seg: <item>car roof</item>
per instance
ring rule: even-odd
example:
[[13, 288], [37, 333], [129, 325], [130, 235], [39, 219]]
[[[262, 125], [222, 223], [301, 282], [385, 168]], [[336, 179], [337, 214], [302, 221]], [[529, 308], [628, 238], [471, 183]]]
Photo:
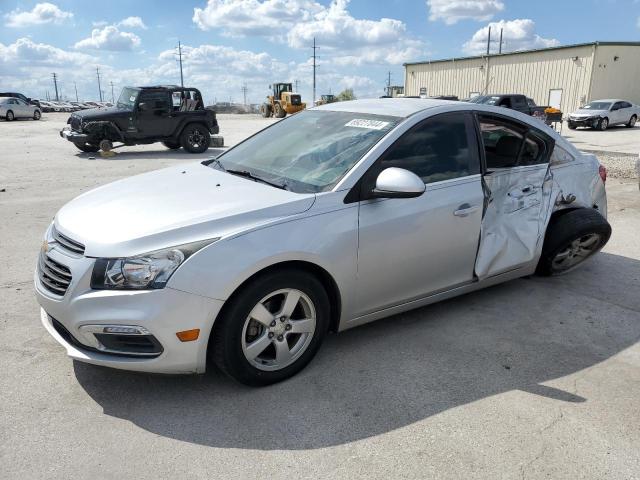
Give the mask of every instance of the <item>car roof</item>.
[[593, 100], [589, 103], [594, 102], [615, 102], [626, 101], [622, 99], [599, 99], [597, 100]]
[[337, 111], [368, 114], [386, 115], [404, 118], [408, 117], [418, 112], [431, 108], [448, 105], [455, 105], [459, 103], [454, 101], [432, 99], [396, 98], [384, 98], [382, 99], [366, 99], [332, 103], [314, 107], [313, 110], [320, 110]]

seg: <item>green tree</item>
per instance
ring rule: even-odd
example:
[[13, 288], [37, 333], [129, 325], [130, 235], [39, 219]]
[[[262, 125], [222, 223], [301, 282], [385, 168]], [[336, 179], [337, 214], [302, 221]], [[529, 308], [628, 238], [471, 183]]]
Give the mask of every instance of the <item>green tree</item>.
[[339, 93], [337, 96], [338, 101], [342, 101], [355, 100], [356, 98], [355, 93], [354, 95], [353, 89], [349, 88], [348, 88]]

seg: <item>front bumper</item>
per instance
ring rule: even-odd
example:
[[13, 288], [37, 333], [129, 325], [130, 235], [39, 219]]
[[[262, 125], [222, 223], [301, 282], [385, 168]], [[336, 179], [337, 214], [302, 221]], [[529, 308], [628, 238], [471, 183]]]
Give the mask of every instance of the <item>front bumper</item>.
[[74, 131], [69, 126], [65, 126], [59, 133], [61, 137], [71, 142], [76, 143], [88, 143], [89, 135]]
[[[224, 302], [165, 287], [158, 290], [125, 291], [107, 290], [91, 290], [89, 283], [94, 260], [86, 257], [71, 258], [55, 248], [47, 254], [70, 269], [72, 276], [71, 284], [64, 295], [54, 295], [42, 284], [37, 271], [34, 279], [36, 296], [41, 308], [41, 322], [47, 330], [67, 351], [67, 355], [78, 361], [120, 369], [158, 373], [203, 373], [206, 368], [207, 345], [213, 323]], [[161, 346], [161, 353], [155, 357], [141, 356], [127, 356], [99, 351], [96, 340], [92, 336], [93, 327], [105, 325], [137, 326], [142, 328], [155, 338]], [[189, 342], [180, 342], [175, 332], [200, 328], [199, 339]], [[54, 319], [59, 323], [58, 328], [54, 328]], [[64, 329], [71, 337], [64, 335]]]
[[567, 122], [576, 126], [581, 127], [596, 127], [601, 117], [579, 118], [575, 118], [569, 117]]

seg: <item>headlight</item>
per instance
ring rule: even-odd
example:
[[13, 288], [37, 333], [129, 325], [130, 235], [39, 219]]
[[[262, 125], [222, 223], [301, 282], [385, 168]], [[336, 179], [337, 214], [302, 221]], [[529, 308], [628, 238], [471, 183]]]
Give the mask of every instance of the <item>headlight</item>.
[[160, 289], [165, 287], [170, 277], [184, 261], [200, 249], [218, 240], [217, 238], [168, 248], [129, 258], [101, 258], [96, 260], [91, 279], [91, 289]]

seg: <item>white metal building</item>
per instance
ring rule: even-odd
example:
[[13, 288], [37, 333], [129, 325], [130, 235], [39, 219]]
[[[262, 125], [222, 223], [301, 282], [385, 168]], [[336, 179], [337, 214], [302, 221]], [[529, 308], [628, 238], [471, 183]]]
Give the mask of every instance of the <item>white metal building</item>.
[[405, 96], [420, 95], [434, 96], [441, 95], [457, 95], [460, 99], [486, 93], [521, 93], [533, 98], [538, 105], [551, 105], [565, 112], [573, 111], [588, 101], [606, 98], [621, 98], [640, 105], [640, 42], [596, 42], [590, 43], [500, 54], [411, 63], [405, 64]]

